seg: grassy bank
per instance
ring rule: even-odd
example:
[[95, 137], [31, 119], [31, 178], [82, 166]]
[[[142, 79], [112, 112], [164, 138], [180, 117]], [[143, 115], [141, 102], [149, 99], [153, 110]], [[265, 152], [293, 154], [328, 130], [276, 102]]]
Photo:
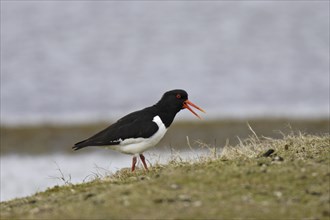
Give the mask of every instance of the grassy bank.
[[[227, 119], [211, 121], [203, 120], [196, 120], [192, 122], [174, 122], [162, 141], [157, 146], [157, 148], [162, 148], [170, 146], [177, 149], [182, 149], [187, 147], [186, 136], [191, 137], [193, 146], [195, 140], [200, 140], [204, 143], [211, 145], [224, 146], [228, 141], [232, 146], [239, 143], [237, 136], [243, 139], [248, 137], [250, 133], [247, 124], [248, 122], [258, 135], [276, 138], [281, 138], [282, 134], [279, 131], [286, 133], [292, 131], [301, 131], [310, 134], [322, 134], [329, 133], [329, 119], [306, 119], [272, 118], [251, 118], [249, 119]], [[71, 152], [71, 148], [73, 144], [92, 135], [108, 126], [111, 123], [97, 123], [93, 124], [69, 125], [52, 125], [20, 126], [14, 127], [6, 126], [2, 126], [0, 130], [1, 142], [1, 146], [0, 151], [1, 155], [13, 153], [28, 154], [48, 154], [54, 152]]]
[[25, 198], [17, 199], [1, 203], [1, 219], [26, 219], [30, 218], [55, 219], [100, 219], [104, 218], [125, 219], [228, 219], [236, 218], [281, 219], [295, 218], [294, 219], [330, 219], [330, 191], [329, 187], [330, 179], [330, 136], [296, 135], [286, 136], [280, 139], [260, 138], [254, 135], [235, 146], [226, 145], [221, 154], [210, 148], [210, 155], [192, 162], [183, 162], [178, 158], [165, 165], [153, 165], [150, 172], [146, 173], [142, 170], [132, 173], [127, 169], [123, 169], [112, 175], [86, 183], [75, 185], [58, 186]]

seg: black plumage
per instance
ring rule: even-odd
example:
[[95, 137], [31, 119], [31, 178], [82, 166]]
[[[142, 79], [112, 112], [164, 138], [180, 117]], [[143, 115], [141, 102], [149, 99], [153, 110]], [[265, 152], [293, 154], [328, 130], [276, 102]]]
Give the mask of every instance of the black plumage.
[[[203, 110], [189, 101], [187, 92], [183, 90], [172, 90], [165, 93], [159, 101], [154, 105], [129, 114], [123, 117], [113, 124], [96, 134], [85, 140], [84, 140], [77, 143], [72, 147], [74, 151], [89, 146], [115, 146], [110, 148], [125, 153], [134, 154], [138, 153], [145, 168], [147, 168], [142, 152], [147, 149], [157, 144], [173, 121], [177, 113], [185, 107], [198, 117], [200, 117], [188, 106], [190, 105], [204, 112]], [[134, 155], [133, 160], [132, 171], [134, 171], [136, 162], [136, 158]]]
[[155, 106], [147, 108], [142, 110], [131, 113], [118, 120], [117, 122], [89, 138], [80, 142], [76, 143], [73, 149], [76, 150], [89, 146], [99, 146], [118, 145], [123, 140], [130, 138], [148, 138], [154, 134], [158, 129], [157, 124], [152, 121], [154, 116], [156, 115]]

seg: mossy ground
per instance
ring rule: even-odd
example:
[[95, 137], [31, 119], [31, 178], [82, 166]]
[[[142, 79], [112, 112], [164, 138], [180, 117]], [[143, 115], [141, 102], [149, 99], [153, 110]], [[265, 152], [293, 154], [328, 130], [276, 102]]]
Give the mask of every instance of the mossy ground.
[[[29, 197], [17, 199], [1, 203], [1, 219], [231, 219], [235, 218], [242, 219], [252, 218], [263, 219], [330, 219], [330, 136], [316, 136], [299, 134], [286, 136], [281, 139], [260, 138], [253, 136], [234, 147], [226, 146], [220, 155], [210, 150], [210, 155], [191, 162], [182, 162], [178, 160], [174, 160], [165, 165], [153, 165], [149, 173], [142, 170], [132, 173], [127, 169], [123, 169], [112, 175], [90, 182], [74, 185], [57, 186]], [[271, 149], [275, 151], [269, 155], [264, 155], [267, 151]]]

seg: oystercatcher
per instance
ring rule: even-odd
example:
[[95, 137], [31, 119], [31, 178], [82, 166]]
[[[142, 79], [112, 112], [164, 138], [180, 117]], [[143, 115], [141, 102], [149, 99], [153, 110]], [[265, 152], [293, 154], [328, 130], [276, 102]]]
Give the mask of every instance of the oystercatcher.
[[188, 100], [188, 95], [186, 91], [177, 89], [179, 90], [172, 90], [165, 93], [160, 100], [154, 105], [138, 111], [129, 114], [120, 119], [116, 122], [93, 136], [87, 139], [77, 143], [73, 146], [73, 150], [77, 150], [89, 146], [101, 146], [124, 153], [133, 155], [131, 171], [134, 172], [137, 161], [137, 156], [139, 156], [145, 169], [148, 170], [144, 155], [141, 153], [154, 146], [162, 139], [171, 123], [173, 122], [174, 118], [179, 111], [186, 108], [199, 118], [201, 117], [192, 110], [191, 106], [205, 113], [205, 111]]

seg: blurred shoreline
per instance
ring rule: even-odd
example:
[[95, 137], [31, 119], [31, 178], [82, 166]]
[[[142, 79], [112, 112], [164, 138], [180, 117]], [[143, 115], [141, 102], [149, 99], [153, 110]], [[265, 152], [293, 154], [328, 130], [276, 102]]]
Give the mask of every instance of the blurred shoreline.
[[[214, 120], [177, 121], [173, 123], [162, 141], [155, 147], [160, 150], [169, 149], [176, 149], [181, 150], [188, 148], [187, 137], [192, 147], [198, 148], [205, 144], [210, 146], [223, 147], [227, 144], [237, 144], [239, 140], [247, 137], [253, 133], [249, 128], [248, 123], [258, 136], [265, 136], [275, 138], [281, 138], [284, 134], [288, 134], [294, 132], [299, 132], [318, 135], [329, 134], [329, 118], [325, 117], [321, 118], [230, 118]], [[31, 154], [70, 153], [73, 144], [92, 135], [109, 126], [110, 122], [101, 122], [89, 123], [59, 124], [9, 125], [1, 125], [1, 155], [12, 154]], [[96, 149], [82, 150], [80, 153], [88, 153]]]

